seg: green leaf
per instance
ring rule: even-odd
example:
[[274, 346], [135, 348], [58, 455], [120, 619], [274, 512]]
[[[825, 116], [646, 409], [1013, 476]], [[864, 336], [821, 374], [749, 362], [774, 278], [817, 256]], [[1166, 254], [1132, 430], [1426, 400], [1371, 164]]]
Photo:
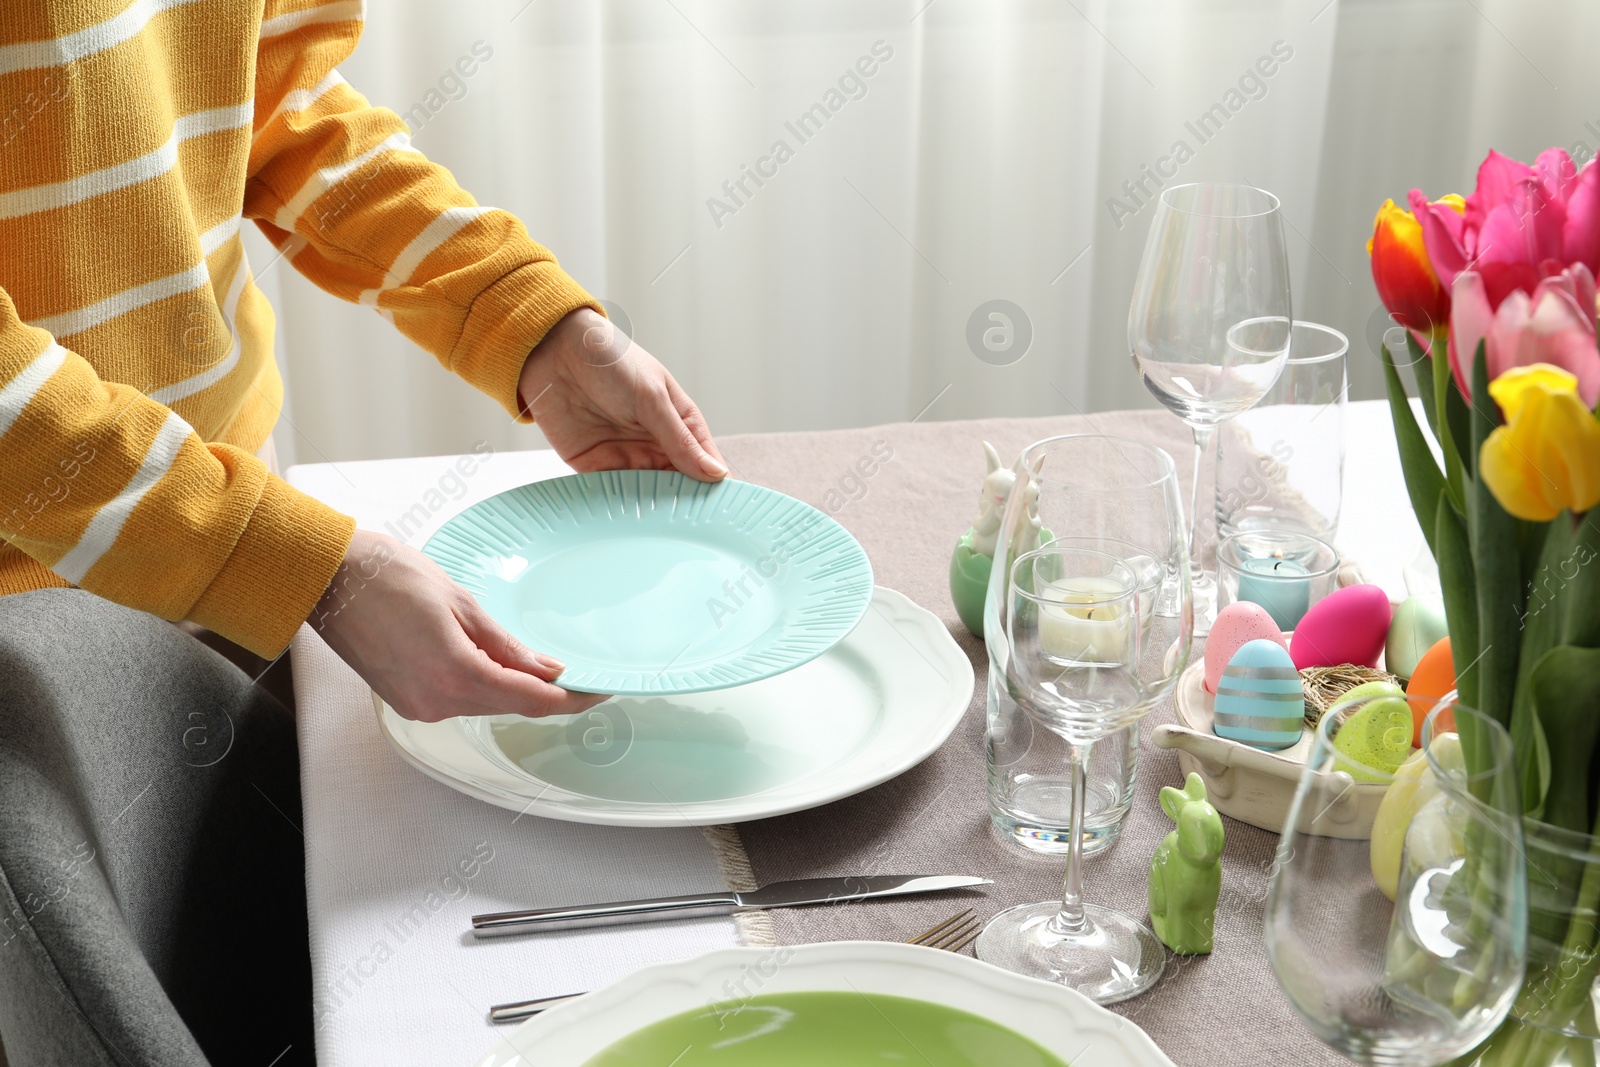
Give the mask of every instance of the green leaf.
[[1406, 336], [1408, 352], [1411, 360], [1411, 366], [1417, 389], [1417, 393], [1428, 427], [1437, 440], [1439, 435], [1436, 397], [1437, 393], [1433, 357], [1424, 351], [1408, 330]]
[[1435, 394], [1436, 420], [1435, 430], [1444, 457], [1446, 476], [1458, 507], [1464, 507], [1463, 477], [1466, 465], [1463, 461], [1461, 444], [1470, 441], [1470, 426], [1467, 419], [1464, 399], [1455, 385], [1447, 353], [1443, 358], [1433, 360], [1433, 382]]
[[1560, 597], [1563, 602], [1562, 640], [1566, 643], [1589, 647], [1600, 646], [1600, 509], [1590, 509], [1572, 528], [1569, 553], [1557, 565], [1557, 578], [1560, 582]]
[[1525, 813], [1540, 819], [1551, 773], [1548, 738], [1537, 713], [1529, 677], [1533, 667], [1551, 649], [1562, 642], [1561, 631], [1564, 614], [1557, 595], [1564, 570], [1562, 563], [1570, 554], [1570, 542], [1565, 524], [1519, 523], [1523, 557], [1520, 578], [1522, 591], [1521, 642], [1511, 716], [1510, 734], [1522, 761]]
[[[1433, 524], [1435, 552], [1452, 645], [1452, 655], [1458, 664], [1465, 665], [1476, 653], [1478, 645], [1477, 599], [1476, 584], [1465, 520], [1442, 489], [1436, 497], [1436, 516]], [[1477, 672], [1471, 672], [1466, 678], [1457, 678], [1457, 688], [1461, 700], [1469, 706], [1478, 707]]]
[[1475, 465], [1476, 453], [1469, 447], [1462, 447], [1471, 441], [1471, 426], [1467, 398], [1453, 384], [1453, 377], [1447, 377], [1448, 386], [1444, 400], [1444, 420], [1450, 428], [1448, 436], [1456, 450], [1464, 477], [1471, 477]]
[[1550, 747], [1550, 781], [1543, 808], [1543, 822], [1586, 834], [1592, 827], [1590, 769], [1595, 747], [1600, 740], [1600, 662], [1600, 649], [1562, 645], [1547, 651], [1530, 673], [1530, 686], [1538, 716], [1548, 736], [1559, 740]]
[[1445, 481], [1420, 429], [1387, 346], [1380, 346], [1397, 445], [1410, 502], [1422, 528], [1430, 549], [1437, 559], [1438, 550], [1434, 538], [1432, 517], [1437, 510], [1438, 500], [1445, 490]]
[[[1504, 510], [1485, 485], [1469, 483], [1467, 522], [1472, 558], [1476, 574], [1478, 639], [1475, 662], [1465, 663], [1465, 650], [1456, 653], [1457, 670], [1477, 674], [1477, 709], [1510, 726], [1520, 650], [1524, 594], [1517, 520]], [[1477, 455], [1489, 435], [1500, 423], [1498, 407], [1489, 398], [1485, 347], [1480, 343], [1474, 360], [1471, 449]]]

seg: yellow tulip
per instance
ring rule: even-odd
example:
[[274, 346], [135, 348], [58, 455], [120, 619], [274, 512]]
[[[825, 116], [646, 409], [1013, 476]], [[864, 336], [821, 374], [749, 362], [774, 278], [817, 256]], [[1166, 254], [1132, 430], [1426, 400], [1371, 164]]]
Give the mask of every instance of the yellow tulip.
[[1550, 521], [1566, 509], [1579, 514], [1600, 503], [1600, 424], [1577, 396], [1577, 377], [1551, 364], [1534, 364], [1506, 371], [1490, 384], [1490, 393], [1507, 417], [1507, 424], [1494, 430], [1484, 443], [1480, 458], [1481, 479], [1509, 514], [1531, 521]]

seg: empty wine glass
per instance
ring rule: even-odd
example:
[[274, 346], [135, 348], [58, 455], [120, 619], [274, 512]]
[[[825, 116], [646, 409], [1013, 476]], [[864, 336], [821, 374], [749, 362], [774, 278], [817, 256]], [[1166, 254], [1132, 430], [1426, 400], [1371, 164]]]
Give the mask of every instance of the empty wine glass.
[[[1409, 718], [1405, 698], [1381, 697], [1334, 707], [1320, 723], [1283, 830], [1266, 906], [1265, 943], [1278, 980], [1294, 1009], [1319, 1039], [1352, 1061], [1374, 1067], [1433, 1067], [1465, 1054], [1493, 1032], [1505, 1018], [1523, 981], [1527, 955], [1527, 890], [1519, 791], [1510, 737], [1496, 721], [1460, 704], [1441, 703], [1425, 721], [1421, 748], [1394, 773], [1369, 766], [1335, 748], [1341, 731], [1355, 732], [1354, 753], [1374, 743], [1389, 717]], [[1375, 812], [1370, 841], [1355, 829]]]
[[1197, 538], [1199, 477], [1217, 425], [1254, 405], [1276, 381], [1288, 356], [1292, 315], [1289, 269], [1278, 199], [1250, 185], [1205, 183], [1173, 186], [1162, 192], [1145, 246], [1129, 314], [1129, 343], [1134, 363], [1149, 391], [1192, 428], [1196, 459], [1190, 487], [1188, 539], [1199, 633], [1207, 631], [1215, 610], [1215, 584], [1201, 564]]
[[[1072, 821], [1062, 899], [1014, 907], [993, 918], [976, 943], [979, 958], [1020, 973], [1065, 984], [1104, 1004], [1142, 993], [1159, 978], [1167, 955], [1148, 927], [1132, 916], [1082, 901], [1082, 851], [1086, 758], [1095, 741], [1136, 721], [1170, 693], [1189, 658], [1192, 624], [1187, 557], [1175, 470], [1170, 457], [1158, 448], [1126, 438], [1078, 435], [1043, 440], [1023, 453], [998, 540], [985, 617], [985, 638], [1000, 687], [1034, 722], [1062, 739], [1070, 776]], [[1154, 609], [1159, 600], [1172, 601], [1177, 610], [1163, 615]]]
[[[987, 747], [991, 812], [1002, 831], [1015, 836], [1024, 825], [1037, 835], [1050, 834], [1055, 854], [1067, 853], [1072, 811], [1070, 764], [1065, 745], [1056, 734], [1036, 726], [1005, 689], [1005, 589], [997, 583], [1017, 556], [1055, 538], [1096, 537], [1133, 566], [1140, 584], [1170, 592], [1174, 604], [1188, 603], [1176, 590], [1188, 582], [1179, 486], [1172, 459], [1161, 449], [1127, 438], [1095, 434], [1048, 437], [1026, 448], [1015, 466], [1016, 486], [1010, 494], [994, 555], [988, 605], [995, 617], [984, 625], [990, 653]], [[1088, 800], [1085, 806], [1085, 853], [1096, 850], [1114, 838], [1133, 800], [1139, 726], [1135, 723], [1093, 745], [1087, 767]], [[1182, 620], [1170, 618], [1163, 625], [1172, 655], [1188, 648]]]

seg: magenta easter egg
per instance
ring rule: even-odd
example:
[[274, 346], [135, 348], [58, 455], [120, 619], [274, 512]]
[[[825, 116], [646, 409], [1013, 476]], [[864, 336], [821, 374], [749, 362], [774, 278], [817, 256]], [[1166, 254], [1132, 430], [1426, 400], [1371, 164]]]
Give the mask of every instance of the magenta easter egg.
[[1238, 649], [1250, 641], [1260, 639], [1269, 640], [1287, 649], [1287, 644], [1282, 633], [1266, 609], [1252, 602], [1240, 601], [1227, 606], [1218, 613], [1205, 643], [1205, 671], [1204, 684], [1207, 692], [1215, 694], [1219, 678]]
[[1378, 586], [1363, 584], [1338, 589], [1311, 607], [1296, 627], [1290, 643], [1290, 650], [1296, 668], [1350, 664], [1374, 667], [1383, 651], [1392, 618], [1392, 609], [1387, 595]]

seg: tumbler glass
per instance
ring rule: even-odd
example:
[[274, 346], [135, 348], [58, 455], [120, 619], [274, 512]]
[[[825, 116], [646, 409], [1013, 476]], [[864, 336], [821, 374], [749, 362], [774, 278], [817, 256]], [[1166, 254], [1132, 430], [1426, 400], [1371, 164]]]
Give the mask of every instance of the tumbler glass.
[[1348, 340], [1338, 329], [1310, 322], [1294, 322], [1290, 334], [1290, 355], [1279, 378], [1258, 404], [1219, 427], [1216, 508], [1219, 540], [1235, 532], [1283, 528], [1331, 541], [1337, 529], [1341, 507]]

